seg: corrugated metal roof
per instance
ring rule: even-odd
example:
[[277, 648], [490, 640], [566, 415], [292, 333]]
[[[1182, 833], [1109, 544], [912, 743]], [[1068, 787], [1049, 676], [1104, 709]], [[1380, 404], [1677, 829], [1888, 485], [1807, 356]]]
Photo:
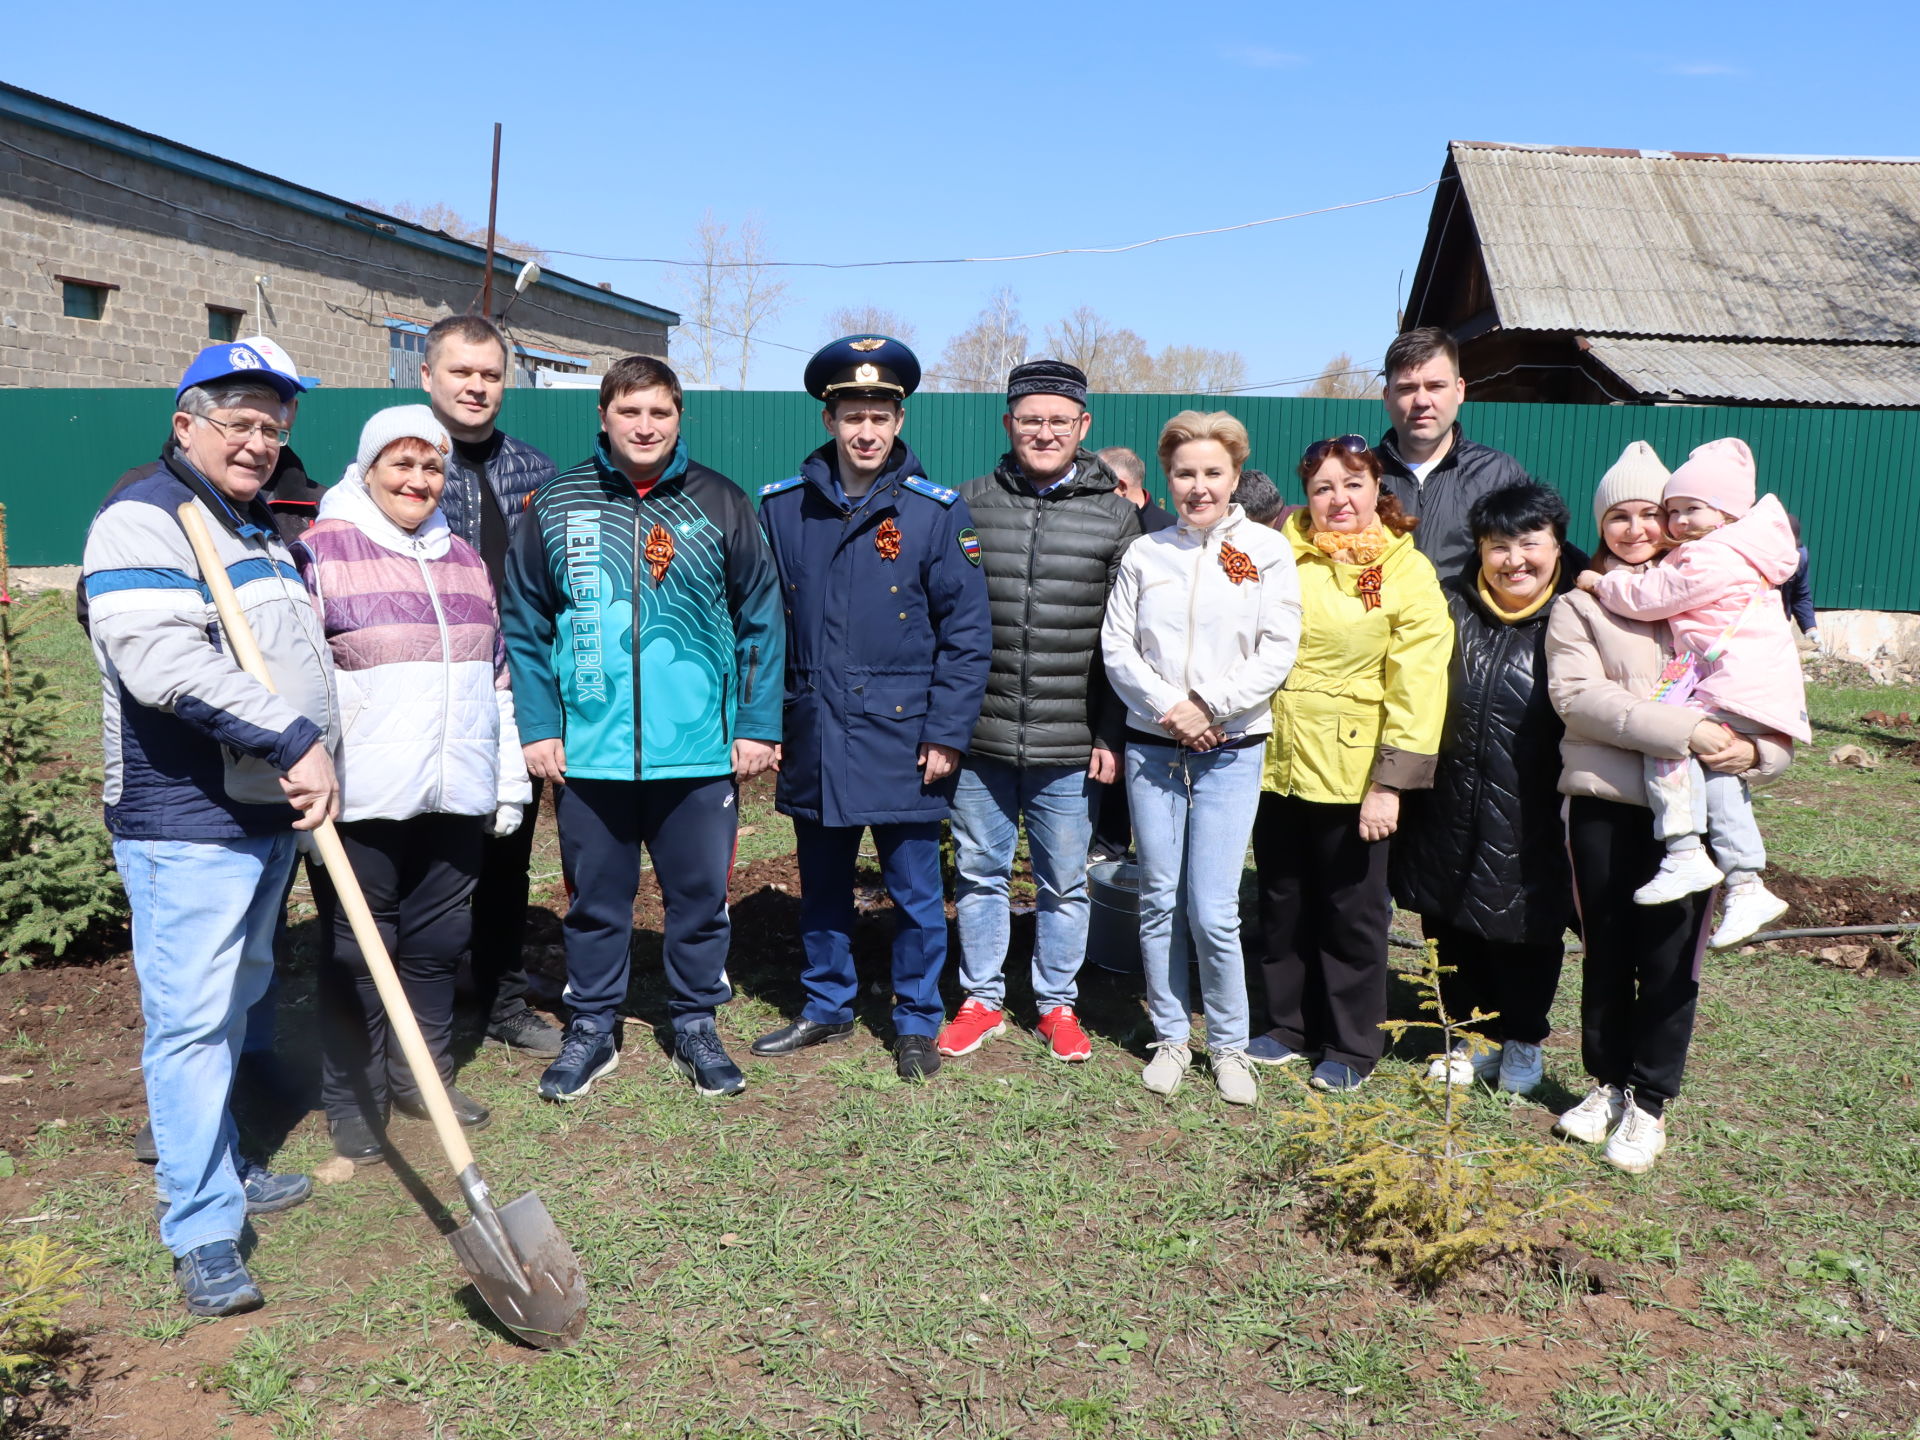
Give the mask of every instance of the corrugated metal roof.
[[1920, 163], [1868, 160], [1764, 159], [1506, 147], [1455, 142], [1451, 149], [1477, 229], [1500, 323], [1509, 329], [1727, 338], [1920, 342]]
[[1920, 407], [1920, 349], [1892, 346], [1709, 341], [1589, 337], [1590, 355], [1645, 396], [1703, 400], [1782, 401], [1803, 404], [1867, 407]]

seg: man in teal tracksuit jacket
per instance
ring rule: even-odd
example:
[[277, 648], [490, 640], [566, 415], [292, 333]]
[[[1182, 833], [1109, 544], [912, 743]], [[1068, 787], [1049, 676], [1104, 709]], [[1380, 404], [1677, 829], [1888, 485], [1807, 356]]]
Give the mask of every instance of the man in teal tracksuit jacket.
[[750, 502], [728, 478], [691, 461], [680, 435], [682, 389], [670, 368], [649, 356], [616, 361], [603, 381], [596, 453], [535, 491], [508, 555], [502, 620], [529, 771], [555, 785], [562, 863], [573, 895], [564, 927], [571, 1017], [559, 1056], [541, 1078], [543, 1097], [573, 1099], [617, 1064], [616, 1017], [628, 990], [631, 919], [644, 844], [652, 859], [665, 910], [663, 950], [677, 1065], [703, 1095], [734, 1094], [745, 1085], [713, 1029], [715, 1008], [732, 997], [725, 973], [730, 934], [727, 899], [737, 826], [737, 781], [771, 768], [781, 735], [785, 631], [774, 564]]

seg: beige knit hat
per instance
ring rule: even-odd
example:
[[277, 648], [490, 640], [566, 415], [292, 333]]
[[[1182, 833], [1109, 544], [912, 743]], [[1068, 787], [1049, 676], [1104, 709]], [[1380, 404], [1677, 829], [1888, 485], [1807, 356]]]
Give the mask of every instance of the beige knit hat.
[[1670, 473], [1649, 442], [1637, 440], [1628, 444], [1619, 457], [1603, 476], [1594, 494], [1593, 511], [1596, 525], [1600, 524], [1606, 512], [1614, 506], [1628, 501], [1639, 500], [1659, 505]]

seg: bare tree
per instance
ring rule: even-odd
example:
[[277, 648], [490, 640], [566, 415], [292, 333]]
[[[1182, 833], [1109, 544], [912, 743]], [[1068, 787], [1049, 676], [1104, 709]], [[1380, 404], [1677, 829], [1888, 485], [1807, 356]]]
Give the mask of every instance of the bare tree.
[[[437, 230], [453, 238], [477, 245], [485, 245], [486, 224], [469, 222], [444, 201], [420, 206], [407, 201], [388, 206], [376, 201], [364, 200], [357, 203], [366, 209], [382, 213], [429, 230]], [[550, 257], [543, 249], [505, 236], [496, 229], [495, 248], [498, 253], [522, 260], [530, 259], [546, 263]]]
[[750, 213], [740, 225], [734, 252], [734, 265], [730, 272], [729, 301], [724, 310], [727, 328], [732, 330], [738, 347], [739, 388], [746, 389], [756, 333], [790, 305], [788, 281], [774, 278], [767, 261], [771, 258], [761, 220]]
[[1357, 365], [1350, 353], [1342, 350], [1328, 361], [1317, 378], [1302, 390], [1302, 396], [1313, 398], [1376, 398], [1382, 393], [1378, 373], [1374, 369]]
[[726, 321], [727, 293], [734, 250], [728, 225], [717, 220], [709, 208], [696, 227], [689, 249], [694, 264], [677, 270], [676, 283], [682, 297], [682, 323], [673, 333], [670, 353], [684, 380], [713, 386], [731, 355], [732, 346]]
[[1161, 350], [1152, 363], [1152, 389], [1168, 393], [1216, 393], [1230, 390], [1245, 383], [1246, 367], [1245, 359], [1239, 352], [1208, 349], [1203, 347], [1170, 345]]
[[1018, 308], [1017, 297], [1009, 286], [995, 290], [973, 324], [950, 340], [943, 351], [937, 372], [929, 378], [931, 388], [959, 391], [991, 391], [1003, 388], [1008, 372], [1027, 358], [1028, 333]]
[[887, 335], [911, 347], [917, 333], [915, 326], [893, 310], [869, 304], [857, 307], [841, 307], [830, 312], [824, 319], [828, 340], [865, 333]]
[[1077, 365], [1088, 377], [1090, 391], [1107, 393], [1129, 393], [1143, 390], [1150, 365], [1144, 340], [1132, 330], [1113, 326], [1089, 307], [1080, 306], [1046, 331], [1047, 349], [1055, 357]]

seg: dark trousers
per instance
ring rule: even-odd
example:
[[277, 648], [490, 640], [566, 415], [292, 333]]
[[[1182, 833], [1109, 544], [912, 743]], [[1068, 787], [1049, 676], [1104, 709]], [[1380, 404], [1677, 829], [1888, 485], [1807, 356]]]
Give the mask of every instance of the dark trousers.
[[565, 998], [573, 1020], [612, 1032], [629, 987], [633, 907], [639, 883], [643, 845], [651, 859], [664, 907], [663, 961], [670, 987], [669, 1016], [675, 1031], [711, 1023], [716, 1008], [732, 997], [725, 971], [730, 941], [728, 891], [737, 833], [736, 786], [729, 777], [643, 781], [573, 780], [557, 790], [556, 807], [563, 865], [573, 897], [564, 923], [567, 975]]
[[1564, 949], [1563, 942], [1494, 942], [1433, 917], [1421, 916], [1424, 937], [1437, 942], [1439, 963], [1453, 972], [1441, 975], [1441, 998], [1451, 1019], [1464, 1023], [1476, 1009], [1495, 1016], [1476, 1028], [1488, 1039], [1500, 1044], [1508, 1040], [1540, 1045], [1550, 1033], [1550, 1013], [1560, 977]]
[[1585, 948], [1582, 997], [1583, 1064], [1595, 1081], [1632, 1089], [1641, 1108], [1659, 1115], [1679, 1091], [1693, 1031], [1701, 971], [1715, 891], [1704, 891], [1663, 906], [1638, 906], [1632, 893], [1653, 877], [1666, 853], [1645, 807], [1574, 796], [1569, 809], [1569, 842]]
[[[479, 872], [485, 820], [481, 817], [431, 814], [403, 820], [369, 820], [339, 824], [340, 839], [442, 1078], [451, 1079], [450, 1042], [456, 967], [471, 933], [471, 899]], [[318, 986], [322, 1027], [322, 1102], [330, 1118], [384, 1115], [394, 1090], [409, 1094], [415, 1086], [387, 1023], [386, 1012], [328, 870], [316, 865], [310, 872], [321, 925], [332, 943], [319, 968]]]
[[[940, 861], [939, 822], [872, 826], [883, 879], [897, 912], [892, 954], [893, 1018], [898, 1035], [936, 1036], [945, 1014], [938, 986], [947, 951], [947, 925]], [[865, 826], [830, 827], [796, 818], [794, 822], [802, 890], [800, 928], [807, 962], [802, 978], [808, 997], [803, 1017], [822, 1025], [852, 1021], [858, 990], [851, 944], [856, 915], [853, 891], [859, 844]]]
[[1091, 848], [1118, 857], [1125, 857], [1133, 848], [1133, 840], [1124, 751], [1124, 747], [1117, 752], [1119, 780], [1105, 787], [1100, 798]]
[[1358, 832], [1359, 805], [1323, 804], [1263, 791], [1252, 837], [1266, 956], [1264, 971], [1270, 1036], [1292, 1049], [1321, 1055], [1368, 1075], [1384, 1051], [1388, 977], [1387, 942], [1391, 904], [1388, 886], [1388, 845], [1362, 841]]
[[485, 837], [480, 875], [473, 901], [473, 934], [470, 959], [477, 1009], [488, 1025], [510, 1019], [526, 1008], [527, 982], [522, 955], [530, 888], [529, 873], [542, 791], [542, 780], [532, 779], [532, 796], [519, 827], [511, 835]]

